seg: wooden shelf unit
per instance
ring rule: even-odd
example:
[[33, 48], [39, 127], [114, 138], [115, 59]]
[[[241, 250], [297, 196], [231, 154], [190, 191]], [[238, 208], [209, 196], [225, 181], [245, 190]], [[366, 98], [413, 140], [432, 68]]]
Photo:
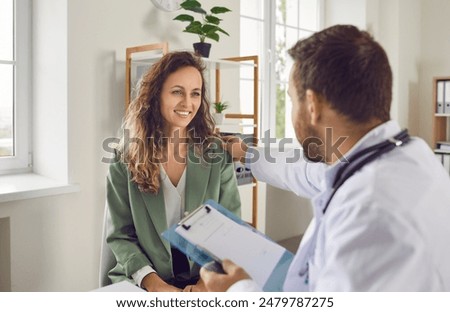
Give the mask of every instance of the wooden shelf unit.
[[441, 77], [433, 77], [433, 97], [432, 101], [433, 109], [433, 123], [432, 121], [433, 128], [432, 149], [437, 149], [437, 142], [442, 141], [450, 141], [447, 135], [448, 131], [447, 127], [450, 116], [450, 112], [444, 113], [437, 113], [437, 85], [438, 81], [450, 81], [450, 76], [445, 76]]
[[131, 98], [131, 68], [132, 58], [133, 54], [161, 50], [163, 56], [165, 54], [168, 52], [168, 42], [162, 42], [158, 43], [133, 47], [126, 48], [126, 74], [125, 85], [126, 89], [125, 94], [125, 108], [127, 108], [130, 102]]
[[[257, 144], [259, 133], [259, 86], [259, 76], [258, 72], [259, 68], [259, 58], [256, 54], [252, 56], [243, 56], [239, 57], [225, 58], [224, 60], [228, 61], [239, 62], [249, 62], [249, 61], [253, 63], [253, 114], [237, 114], [229, 113], [225, 114], [225, 118], [230, 119], [249, 119], [253, 121], [253, 144]], [[256, 228], [257, 222], [258, 200], [258, 184], [257, 180], [253, 177], [252, 196], [252, 219], [250, 224]], [[217, 102], [221, 101], [221, 69], [217, 68], [215, 76], [215, 101]]]

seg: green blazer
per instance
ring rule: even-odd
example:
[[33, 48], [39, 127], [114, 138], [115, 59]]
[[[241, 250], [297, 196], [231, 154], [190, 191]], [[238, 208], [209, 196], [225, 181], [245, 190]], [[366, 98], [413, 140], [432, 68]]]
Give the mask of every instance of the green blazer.
[[[170, 243], [161, 237], [161, 233], [167, 229], [167, 224], [164, 201], [164, 195], [161, 188], [158, 194], [142, 193], [131, 179], [127, 166], [121, 162], [117, 162], [110, 165], [107, 181], [107, 203], [110, 215], [108, 230], [107, 242], [115, 256], [117, 263], [108, 275], [113, 283], [128, 279], [132, 282], [130, 276], [146, 265], [153, 267], [160, 277], [166, 281], [173, 277], [171, 252]], [[211, 198], [240, 217], [240, 201], [233, 163], [229, 154], [218, 148], [207, 151], [211, 157], [215, 154], [220, 157], [212, 158], [205, 163], [200, 161], [190, 148], [186, 171], [185, 210], [191, 212], [207, 200]], [[190, 261], [191, 269], [191, 277], [198, 275], [198, 267]]]

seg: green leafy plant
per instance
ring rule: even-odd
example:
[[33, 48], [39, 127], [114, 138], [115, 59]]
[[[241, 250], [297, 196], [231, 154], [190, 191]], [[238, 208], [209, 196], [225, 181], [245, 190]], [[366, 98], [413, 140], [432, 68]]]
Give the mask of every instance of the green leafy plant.
[[221, 113], [228, 108], [228, 103], [226, 102], [220, 101], [218, 102], [214, 102], [213, 105], [216, 112], [217, 113]]
[[201, 20], [196, 20], [193, 15], [185, 14], [180, 14], [173, 19], [184, 22], [189, 22], [189, 23], [184, 30], [184, 32], [196, 34], [200, 37], [200, 42], [205, 42], [205, 39], [208, 38], [217, 41], [220, 39], [219, 32], [229, 36], [229, 35], [226, 31], [219, 27], [219, 25], [222, 20], [215, 15], [217, 14], [221, 14], [232, 11], [225, 7], [220, 7], [216, 6], [211, 9], [209, 14], [201, 7], [201, 3], [195, 0], [186, 0], [180, 4], [181, 8], [185, 10], [201, 14]]

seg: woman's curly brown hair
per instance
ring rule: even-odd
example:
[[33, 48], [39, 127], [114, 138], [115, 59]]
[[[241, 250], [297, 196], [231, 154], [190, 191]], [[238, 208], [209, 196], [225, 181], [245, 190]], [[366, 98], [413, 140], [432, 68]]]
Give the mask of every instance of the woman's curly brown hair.
[[[158, 62], [154, 64], [142, 78], [137, 96], [129, 105], [124, 118], [123, 131], [127, 131], [127, 135], [123, 134], [119, 147], [120, 158], [127, 166], [131, 174], [132, 179], [142, 192], [150, 192], [156, 194], [160, 187], [160, 172], [159, 165], [163, 156], [165, 145], [167, 141], [163, 139], [164, 119], [160, 111], [161, 93], [164, 83], [171, 74], [184, 67], [195, 67], [202, 76], [201, 99], [201, 104], [195, 116], [187, 128], [189, 142], [193, 143], [195, 135], [195, 143], [201, 143], [200, 147], [203, 151], [214, 134], [214, 123], [210, 111], [210, 104], [207, 98], [204, 76], [205, 67], [200, 58], [189, 52], [172, 52], [163, 56]], [[195, 144], [196, 150], [199, 150], [199, 144]], [[131, 140], [125, 143], [125, 139]]]

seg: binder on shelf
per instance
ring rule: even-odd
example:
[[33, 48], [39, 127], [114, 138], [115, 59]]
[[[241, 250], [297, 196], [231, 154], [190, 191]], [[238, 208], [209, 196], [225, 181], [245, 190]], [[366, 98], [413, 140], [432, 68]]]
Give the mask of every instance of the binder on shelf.
[[202, 266], [211, 261], [220, 261], [224, 259], [229, 259], [245, 269], [255, 282], [265, 291], [281, 291], [290, 264], [294, 255], [282, 247], [214, 201], [209, 200], [178, 223], [162, 233], [163, 237], [198, 264]]
[[234, 166], [237, 182], [238, 185], [244, 185], [253, 183], [253, 176], [250, 168], [245, 167], [241, 162], [234, 162]]
[[[238, 186], [239, 185], [245, 185], [253, 183], [253, 176], [250, 168], [246, 168], [242, 163], [238, 161], [239, 162], [234, 162], [234, 168]], [[220, 132], [221, 137], [222, 136], [237, 136], [247, 144], [252, 144], [254, 140], [253, 135], [251, 134], [247, 134], [228, 132]]]
[[444, 97], [445, 99], [444, 93], [444, 89], [445, 81], [444, 81], [440, 80], [442, 81], [437, 81], [437, 86], [436, 103], [437, 107], [436, 108], [436, 113], [441, 114], [445, 113], [444, 112]]
[[444, 113], [446, 114], [450, 114], [450, 80], [446, 80], [445, 82], [444, 91]]
[[438, 141], [437, 144], [437, 149], [446, 151], [450, 151], [450, 142], [446, 141]]

